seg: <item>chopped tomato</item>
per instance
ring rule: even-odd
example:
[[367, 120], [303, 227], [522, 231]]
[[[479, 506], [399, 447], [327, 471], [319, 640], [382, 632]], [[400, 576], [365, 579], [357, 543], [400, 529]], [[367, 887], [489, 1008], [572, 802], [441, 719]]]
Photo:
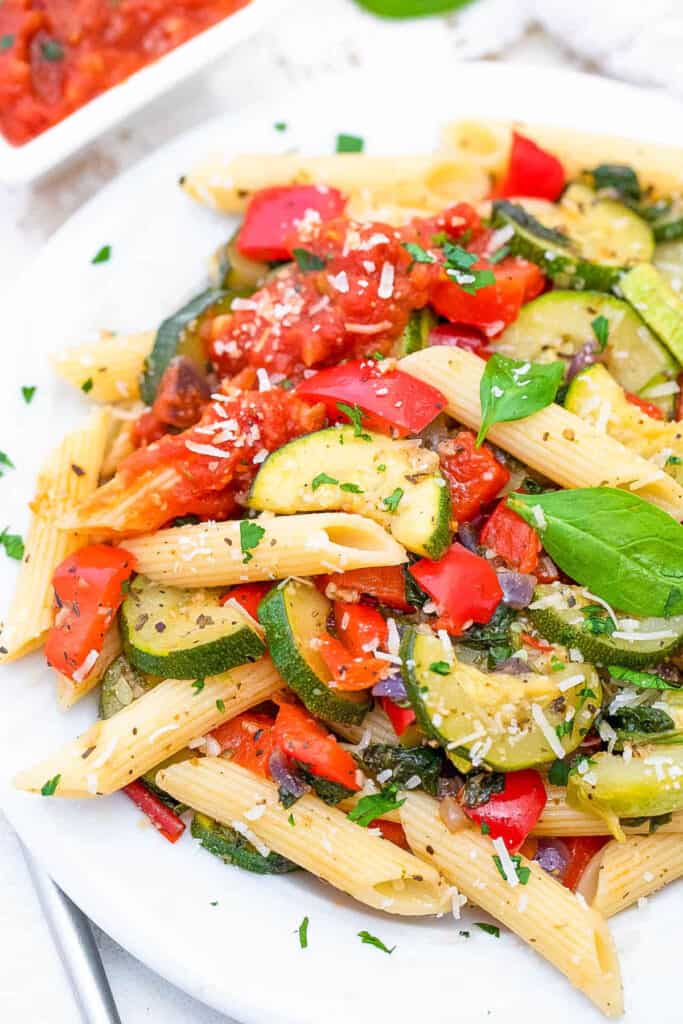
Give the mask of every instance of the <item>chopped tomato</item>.
[[467, 324], [447, 323], [441, 323], [431, 329], [427, 343], [431, 346], [446, 346], [462, 348], [473, 353], [486, 361], [493, 353], [486, 347], [488, 340], [482, 332], [477, 328]]
[[377, 828], [382, 833], [382, 837], [398, 846], [406, 851], [411, 852], [404, 830], [400, 823], [381, 819], [375, 819], [369, 823], [368, 828]]
[[566, 175], [563, 165], [554, 155], [543, 149], [531, 140], [514, 130], [508, 166], [505, 176], [495, 191], [495, 196], [506, 197], [512, 196], [535, 197], [554, 201], [559, 198], [566, 184]]
[[488, 622], [502, 599], [502, 590], [496, 574], [489, 561], [471, 552], [456, 541], [439, 561], [421, 559], [410, 567], [410, 573], [433, 600], [445, 627], [457, 635], [472, 622], [483, 624]]
[[123, 791], [139, 808], [164, 837], [171, 843], [175, 843], [185, 831], [185, 825], [181, 818], [140, 780], [136, 780], [123, 787]]
[[575, 891], [587, 866], [595, 854], [609, 841], [609, 837], [601, 836], [584, 836], [568, 838], [564, 841], [570, 852], [570, 859], [561, 881], [568, 888]]
[[657, 405], [642, 398], [637, 395], [627, 391], [625, 396], [629, 403], [637, 407], [648, 416], [657, 420], [664, 420], [664, 415], [663, 410]]
[[252, 618], [257, 619], [258, 606], [263, 598], [272, 588], [273, 584], [264, 582], [244, 584], [234, 586], [220, 598], [221, 604], [225, 604], [230, 599], [237, 601], [240, 605]]
[[340, 216], [343, 212], [346, 201], [344, 197], [337, 189], [313, 185], [272, 186], [258, 191], [251, 198], [238, 236], [237, 247], [244, 256], [257, 261], [277, 261], [290, 259], [292, 254], [291, 240], [298, 223], [305, 219], [309, 213], [318, 214], [318, 219], [327, 220]]
[[491, 270], [495, 276], [495, 283], [481, 288], [471, 294], [444, 272], [437, 280], [432, 289], [430, 302], [438, 313], [453, 323], [463, 323], [477, 327], [489, 338], [495, 337], [510, 323], [516, 319], [522, 304], [537, 296], [543, 290], [545, 278], [539, 268], [534, 264], [522, 259], [509, 257], [496, 264], [491, 264], [485, 259], [478, 259], [472, 270]]
[[374, 598], [380, 603], [400, 610], [411, 611], [412, 607], [406, 597], [405, 577], [401, 566], [389, 566], [354, 570], [318, 578], [322, 583], [323, 593], [329, 589], [330, 596], [338, 594], [348, 602], [359, 599], [362, 593]]
[[505, 786], [501, 792], [493, 794], [487, 802], [475, 807], [462, 806], [467, 817], [476, 823], [486, 825], [492, 839], [502, 838], [509, 851], [513, 853], [518, 851], [537, 822], [546, 804], [547, 794], [541, 775], [534, 769], [505, 773]]
[[335, 737], [328, 733], [310, 714], [296, 704], [280, 703], [274, 729], [275, 742], [281, 751], [295, 760], [305, 765], [307, 769], [318, 776], [340, 784], [356, 792], [361, 788], [356, 780], [356, 765], [350, 754], [340, 746]]
[[82, 681], [93, 666], [102, 648], [105, 634], [125, 596], [124, 587], [135, 568], [135, 557], [123, 549], [101, 544], [94, 544], [83, 548], [66, 558], [55, 570], [52, 580], [58, 610], [46, 641], [45, 652], [49, 664], [59, 672], [76, 682]]
[[380, 701], [382, 708], [387, 716], [390, 720], [396, 734], [400, 737], [406, 730], [410, 726], [416, 721], [416, 715], [412, 708], [405, 708], [397, 704], [388, 697], [381, 697]]
[[337, 634], [349, 650], [358, 655], [366, 654], [374, 648], [386, 648], [387, 642], [387, 624], [383, 616], [375, 608], [359, 603], [348, 603], [340, 601], [334, 601], [334, 611]]
[[145, 447], [161, 439], [167, 431], [167, 426], [157, 418], [153, 411], [149, 410], [142, 413], [133, 424], [132, 435], [132, 441], [135, 448]]
[[468, 522], [478, 514], [483, 506], [495, 498], [510, 479], [510, 473], [495, 457], [490, 447], [484, 444], [477, 449], [475, 435], [468, 431], [461, 431], [453, 438], [442, 443], [438, 450], [442, 472], [449, 485], [454, 517], [460, 522]]
[[549, 653], [553, 651], [553, 646], [542, 639], [538, 638], [527, 632], [521, 632], [520, 637], [523, 643], [542, 653]]
[[343, 691], [356, 691], [368, 689], [380, 680], [386, 671], [386, 663], [370, 655], [357, 655], [336, 638], [325, 632], [320, 638], [319, 653], [333, 677], [333, 687]]
[[245, 712], [219, 726], [210, 733], [211, 737], [221, 746], [222, 752], [228, 752], [235, 763], [259, 775], [268, 776], [270, 758], [275, 749], [274, 719], [267, 715], [254, 712]]
[[542, 554], [539, 559], [534, 574], [540, 583], [551, 583], [559, 580], [559, 572], [553, 561], [547, 554]]
[[210, 389], [205, 377], [188, 357], [179, 356], [171, 360], [163, 374], [152, 409], [152, 413], [160, 423], [179, 429], [185, 429], [192, 426], [200, 419], [203, 409], [210, 397]]
[[436, 240], [444, 234], [449, 240], [463, 240], [477, 238], [482, 230], [482, 222], [478, 213], [470, 204], [462, 202], [453, 205], [440, 213], [428, 218], [415, 218], [402, 230], [407, 241], [416, 241], [428, 249], [436, 245]]
[[350, 418], [339, 407], [339, 403], [358, 407], [362, 413], [362, 424], [365, 428], [402, 437], [420, 432], [442, 412], [446, 405], [445, 397], [433, 386], [399, 370], [382, 371], [381, 362], [356, 360], [322, 370], [302, 382], [295, 391], [299, 396], [313, 402], [325, 402], [329, 419], [335, 420]]
[[675, 399], [674, 418], [677, 422], [683, 420], [683, 371], [678, 375], [677, 382], [679, 389]]
[[502, 501], [498, 505], [486, 523], [480, 537], [481, 544], [493, 550], [513, 568], [522, 573], [533, 573], [537, 565], [542, 545], [536, 531]]

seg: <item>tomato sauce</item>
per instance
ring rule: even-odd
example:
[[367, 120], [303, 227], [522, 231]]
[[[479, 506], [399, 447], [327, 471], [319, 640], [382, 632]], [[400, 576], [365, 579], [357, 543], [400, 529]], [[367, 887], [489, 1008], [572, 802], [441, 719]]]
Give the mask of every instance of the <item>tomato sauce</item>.
[[138, 70], [246, 5], [248, 0], [84, 0], [5, 0], [0, 5], [0, 131], [11, 144], [22, 145]]

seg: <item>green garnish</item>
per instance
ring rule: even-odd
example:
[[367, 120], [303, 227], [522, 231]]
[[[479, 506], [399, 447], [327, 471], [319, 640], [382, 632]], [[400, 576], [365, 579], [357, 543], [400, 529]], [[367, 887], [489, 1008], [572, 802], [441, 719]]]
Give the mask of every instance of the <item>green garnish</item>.
[[46, 40], [41, 43], [40, 47], [42, 55], [45, 59], [51, 62], [57, 62], [62, 60], [64, 56], [64, 50], [60, 43], [54, 40]]
[[390, 496], [382, 499], [382, 502], [386, 509], [392, 514], [396, 513], [399, 504], [404, 494], [404, 490], [398, 486]]
[[362, 137], [344, 133], [338, 133], [336, 140], [336, 153], [358, 153], [364, 151], [364, 140]]
[[[512, 855], [511, 860], [520, 885], [527, 885], [531, 875], [530, 867], [522, 865], [520, 855]], [[494, 854], [492, 858], [499, 873], [504, 880], [509, 881], [504, 871], [500, 857]]]
[[482, 420], [476, 442], [477, 446], [481, 445], [490, 427], [497, 423], [514, 421], [525, 418], [552, 404], [564, 375], [564, 363], [559, 361], [545, 364], [538, 364], [514, 360], [496, 353], [488, 360], [480, 381], [480, 398], [482, 413]]
[[607, 670], [613, 679], [625, 682], [633, 686], [640, 688], [660, 690], [681, 690], [680, 686], [670, 684], [663, 678], [656, 674], [618, 666], [608, 666]]
[[198, 694], [204, 689], [205, 685], [205, 680], [202, 678], [197, 679], [191, 684], [193, 689], [197, 692], [195, 693]]
[[336, 405], [339, 411], [348, 417], [354, 428], [354, 436], [369, 441], [371, 440], [371, 436], [363, 431], [362, 422], [364, 415], [359, 406], [355, 404], [352, 406], [343, 402], [337, 402]]
[[225, 711], [225, 704], [223, 700], [221, 699], [217, 699], [216, 702], [216, 707], [219, 712], [224, 713]]
[[365, 930], [363, 930], [358, 933], [358, 937], [361, 938], [362, 943], [372, 945], [384, 952], [390, 955], [395, 950], [396, 946], [389, 948], [378, 938]]
[[298, 932], [300, 948], [305, 949], [308, 945], [308, 931], [309, 919], [307, 915], [302, 921], [298, 928]]
[[600, 347], [600, 351], [604, 351], [608, 343], [609, 327], [609, 322], [604, 315], [600, 315], [591, 321], [591, 326], [596, 339]]
[[327, 484], [336, 485], [340, 482], [324, 472], [322, 472], [312, 479], [312, 490], [315, 491], [321, 486]]
[[0, 452], [0, 477], [2, 477], [2, 467], [15, 468], [14, 464], [7, 454], [1, 451]]
[[243, 564], [248, 563], [253, 557], [251, 551], [257, 547], [265, 534], [265, 529], [253, 521], [243, 520], [240, 523], [240, 542], [241, 550], [244, 555]]
[[489, 263], [497, 264], [510, 254], [510, 249], [509, 245], [504, 245], [497, 250], [487, 258]]
[[288, 127], [286, 122], [280, 121], [274, 123], [274, 129], [279, 132], [284, 132]]
[[437, 661], [430, 664], [429, 669], [430, 671], [440, 675], [445, 676], [450, 673], [451, 667], [448, 662], [444, 661]]
[[319, 257], [315, 254], [303, 248], [294, 248], [292, 251], [297, 264], [302, 271], [306, 272], [323, 269], [326, 265], [324, 260]]
[[414, 262], [427, 264], [435, 262], [435, 257], [419, 245], [416, 243], [407, 242], [409, 243], [402, 243], [402, 247], [405, 248], [412, 257]]
[[490, 835], [490, 827], [486, 821], [481, 821], [480, 828], [481, 834], [486, 835]]
[[0, 37], [0, 52], [9, 49], [13, 45], [15, 40], [15, 36], [11, 34], [6, 34]]
[[386, 470], [386, 465], [384, 464], [378, 464], [377, 468], [376, 466], [377, 472], [385, 472]]
[[443, 249], [446, 259], [444, 266], [447, 274], [456, 281], [467, 294], [474, 294], [482, 288], [495, 283], [495, 274], [490, 270], [474, 270], [473, 266], [479, 258], [476, 254], [470, 253], [462, 247], [451, 242], [444, 242]]
[[57, 774], [51, 779], [45, 782], [40, 791], [42, 796], [53, 796], [59, 784], [61, 778], [61, 774]]
[[379, 793], [362, 797], [351, 811], [347, 815], [349, 819], [362, 827], [367, 828], [369, 824], [383, 814], [401, 807], [405, 802], [405, 798], [396, 801], [396, 787], [390, 785]]
[[340, 490], [346, 492], [357, 494], [361, 494], [365, 492], [359, 487], [361, 486], [351, 482], [347, 482], [340, 484]]
[[293, 813], [290, 813], [288, 817], [288, 822], [291, 826], [295, 826], [295, 821]]
[[36, 386], [22, 386], [21, 389], [22, 396], [26, 404], [30, 404], [36, 392], [37, 388]]
[[81, 385], [81, 389], [84, 393], [88, 393], [92, 390], [93, 386], [93, 379], [90, 377], [85, 380]]
[[108, 262], [111, 256], [111, 245], [106, 245], [101, 247], [91, 261], [92, 264], [98, 264]]
[[474, 922], [474, 925], [482, 930], [488, 934], [498, 938], [500, 937], [500, 931], [499, 927], [485, 922]]
[[25, 549], [24, 543], [21, 536], [7, 533], [8, 528], [5, 528], [0, 534], [0, 546], [4, 547], [5, 552], [7, 556], [15, 560], [21, 561], [24, 557]]
[[560, 660], [555, 656], [551, 657], [550, 665], [552, 672], [560, 671], [566, 668], [566, 664]]

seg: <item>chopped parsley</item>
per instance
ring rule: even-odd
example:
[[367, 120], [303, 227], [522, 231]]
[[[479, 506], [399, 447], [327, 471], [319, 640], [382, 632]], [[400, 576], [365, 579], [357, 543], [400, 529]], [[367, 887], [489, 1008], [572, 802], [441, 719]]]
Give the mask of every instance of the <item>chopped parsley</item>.
[[15, 468], [14, 464], [7, 454], [1, 451], [0, 452], [0, 478], [3, 474], [2, 471], [2, 467]]
[[573, 727], [573, 719], [568, 721], [564, 721], [558, 724], [555, 729], [556, 734], [559, 740], [565, 736], [571, 734]]
[[20, 561], [23, 559], [25, 551], [24, 543], [21, 536], [7, 533], [8, 528], [5, 528], [0, 534], [0, 544], [4, 549], [7, 556], [13, 559]]
[[600, 315], [591, 321], [591, 326], [596, 339], [600, 347], [600, 351], [604, 351], [608, 342], [609, 330], [609, 322], [604, 315]]
[[30, 404], [36, 392], [37, 388], [36, 386], [22, 386], [21, 389], [22, 396], [26, 404]]
[[286, 122], [282, 121], [274, 122], [274, 130], [279, 131], [277, 132], [282, 132], [286, 131], [288, 126]]
[[340, 485], [340, 490], [346, 492], [357, 494], [363, 494], [364, 492], [357, 484], [350, 482], [346, 482], [341, 484]]
[[560, 660], [555, 656], [551, 658], [550, 664], [551, 670], [554, 672], [560, 671], [566, 668], [566, 664]]
[[379, 472], [385, 472], [386, 470], [386, 465], [384, 464], [379, 464], [376, 468], [378, 473]]
[[88, 377], [81, 385], [81, 389], [84, 393], [88, 393], [92, 390], [93, 386], [93, 381], [92, 377]]
[[485, 835], [489, 835], [491, 830], [487, 822], [482, 821], [480, 827], [481, 834]]
[[354, 428], [354, 436], [369, 441], [371, 440], [370, 435], [363, 432], [362, 422], [364, 414], [357, 404], [352, 405], [342, 402], [337, 402], [336, 405], [339, 411], [348, 417]]
[[585, 618], [585, 627], [587, 631], [593, 635], [611, 635], [616, 628], [612, 619], [602, 605], [594, 604], [587, 604], [580, 609]]
[[681, 465], [683, 462], [683, 460], [680, 456], [670, 455], [666, 461], [665, 466], [676, 465]]
[[427, 264], [435, 262], [435, 257], [418, 244], [409, 242], [407, 243], [402, 243], [402, 247], [407, 250], [412, 257], [414, 262]]
[[368, 944], [373, 946], [390, 955], [395, 950], [396, 946], [389, 948], [378, 938], [365, 930], [358, 932], [358, 936], [364, 944]]
[[500, 931], [499, 927], [485, 922], [474, 922], [474, 925], [482, 930], [488, 934], [498, 938], [500, 937]]
[[225, 704], [223, 700], [221, 699], [217, 699], [216, 702], [216, 707], [219, 712], [224, 713], [225, 711]]
[[445, 676], [450, 673], [451, 667], [448, 662], [444, 661], [437, 661], [430, 664], [429, 669], [430, 671], [440, 675]]
[[8, 50], [13, 45], [15, 40], [15, 36], [11, 34], [6, 34], [0, 37], [0, 51]]
[[61, 779], [61, 774], [57, 774], [51, 779], [47, 780], [41, 788], [41, 795], [46, 796], [53, 796], [58, 786]]
[[[530, 868], [521, 864], [521, 855], [513, 855], [511, 859], [516, 874], [520, 884], [524, 885], [528, 884], [531, 874]], [[507, 877], [504, 871], [500, 857], [494, 854], [492, 858], [499, 873], [504, 880], [508, 881]]]
[[243, 564], [245, 564], [252, 560], [253, 556], [251, 551], [257, 547], [265, 534], [265, 529], [253, 521], [243, 520], [240, 523], [240, 542], [241, 550], [244, 555]]
[[313, 491], [315, 491], [321, 486], [328, 484], [335, 485], [340, 484], [338, 480], [330, 476], [324, 472], [322, 472], [313, 478], [311, 486]]
[[191, 684], [193, 689], [197, 692], [195, 693], [198, 694], [204, 689], [205, 684], [205, 680], [202, 678], [198, 678]]
[[46, 40], [41, 43], [40, 47], [42, 55], [45, 59], [51, 62], [58, 62], [62, 60], [64, 56], [64, 50], [60, 43], [54, 40]]
[[382, 502], [386, 509], [392, 514], [396, 513], [399, 504], [404, 494], [404, 490], [398, 486], [390, 496], [383, 498]]
[[447, 269], [455, 269], [465, 271], [469, 270], [478, 259], [477, 255], [469, 252], [457, 244], [448, 241], [443, 243], [443, 249], [446, 260]]
[[497, 264], [510, 254], [510, 249], [509, 245], [504, 245], [497, 250], [487, 258], [489, 263]]
[[316, 270], [322, 270], [326, 265], [324, 260], [308, 250], [301, 248], [293, 248], [293, 254], [299, 268], [305, 272]]
[[396, 801], [396, 786], [389, 786], [377, 794], [369, 795], [361, 798], [356, 805], [347, 815], [349, 819], [362, 827], [367, 828], [372, 822], [383, 814], [401, 807], [405, 802], [405, 798]]
[[111, 245], [106, 245], [101, 247], [91, 261], [92, 264], [101, 264], [109, 261], [111, 257]]
[[298, 932], [300, 948], [306, 949], [308, 945], [308, 930], [309, 920], [308, 916], [305, 916], [298, 928]]
[[563, 759], [556, 759], [551, 765], [549, 769], [548, 777], [551, 784], [559, 786], [566, 786], [568, 781], [569, 775], [571, 768], [571, 762]]
[[473, 266], [480, 257], [447, 240], [443, 245], [444, 254], [446, 258], [445, 267], [446, 273], [459, 284], [467, 294], [475, 294], [479, 289], [495, 283], [495, 274], [490, 269], [474, 270]]
[[356, 153], [363, 152], [364, 148], [364, 140], [362, 137], [344, 133], [338, 133], [336, 140], [336, 153]]
[[288, 822], [291, 826], [295, 826], [295, 821], [293, 813], [290, 813], [288, 817]]

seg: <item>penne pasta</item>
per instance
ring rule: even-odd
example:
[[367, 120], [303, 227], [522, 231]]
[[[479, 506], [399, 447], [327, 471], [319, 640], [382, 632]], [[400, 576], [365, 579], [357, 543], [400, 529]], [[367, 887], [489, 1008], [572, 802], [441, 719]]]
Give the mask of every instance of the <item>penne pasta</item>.
[[[547, 785], [548, 800], [542, 814], [532, 831], [532, 835], [549, 837], [576, 836], [612, 835], [604, 820], [594, 815], [571, 807], [566, 801], [566, 788]], [[671, 822], [657, 826], [657, 833], [683, 833], [683, 812], [676, 812], [671, 817]], [[624, 827], [624, 831], [629, 835], [647, 835], [651, 829], [648, 820], [641, 824], [634, 827]]]
[[114, 426], [107, 448], [101, 469], [100, 477], [102, 481], [107, 481], [114, 476], [121, 462], [136, 449], [133, 441], [134, 424], [133, 420], [119, 420]]
[[[490, 440], [554, 481], [567, 488], [607, 486], [626, 488], [663, 509], [679, 520], [683, 518], [683, 488], [662, 470], [593, 426], [555, 403], [524, 419], [496, 424], [487, 432]], [[461, 349], [450, 347], [431, 347], [405, 357], [400, 363], [401, 369], [439, 388], [446, 398], [448, 413], [476, 430], [481, 424], [479, 389], [485, 363], [478, 356]]]
[[99, 720], [83, 734], [44, 761], [19, 773], [14, 781], [17, 788], [39, 793], [46, 780], [60, 776], [54, 796], [77, 798], [109, 794], [121, 788], [187, 745], [191, 741], [245, 710], [271, 697], [283, 684], [269, 658], [258, 661], [205, 680], [205, 685], [198, 692], [189, 680], [165, 680], [108, 720]]
[[410, 846], [416, 854], [439, 869], [451, 883], [470, 900], [506, 925], [563, 973], [609, 1017], [619, 1016], [624, 1010], [619, 966], [613, 940], [603, 917], [578, 899], [534, 862], [522, 858], [521, 865], [529, 870], [528, 883], [514, 886], [503, 878], [493, 858], [495, 851], [489, 838], [470, 828], [452, 834], [440, 819], [437, 801], [425, 795], [410, 793], [400, 810], [400, 817]]
[[115, 403], [139, 398], [139, 377], [154, 342], [155, 332], [149, 331], [126, 335], [121, 335], [106, 331], [102, 331], [98, 340], [63, 350], [53, 356], [52, 363], [57, 374], [78, 389], [82, 389], [85, 382], [92, 382], [87, 397], [99, 402]]
[[54, 618], [54, 602], [52, 579], [55, 568], [68, 556], [84, 544], [84, 538], [73, 532], [61, 530], [58, 524], [76, 505], [96, 490], [111, 420], [109, 409], [94, 411], [84, 426], [66, 435], [59, 447], [50, 454], [38, 477], [35, 495], [30, 505], [31, 517], [25, 541], [25, 551], [14, 594], [0, 642], [0, 662], [14, 660], [41, 646]]
[[683, 876], [683, 843], [678, 835], [662, 835], [659, 830], [655, 835], [631, 837], [624, 843], [611, 841], [598, 853], [586, 870], [581, 882], [581, 890], [591, 906], [606, 917], [610, 917], [656, 892], [665, 885]]
[[[344, 813], [311, 795], [302, 796], [291, 811], [280, 804], [276, 785], [223, 758], [203, 758], [164, 768], [156, 775], [157, 785], [175, 798], [227, 825], [239, 824], [241, 833], [246, 826], [260, 842], [368, 906], [400, 915], [416, 916], [444, 912], [449, 902], [448, 890], [437, 871], [413, 855], [350, 821]], [[288, 821], [291, 813], [295, 826]]]
[[114, 622], [105, 635], [103, 647], [92, 669], [81, 682], [76, 682], [61, 673], [57, 673], [56, 682], [57, 699], [59, 707], [63, 710], [67, 710], [88, 694], [98, 685], [109, 666], [121, 652], [122, 647], [120, 634], [117, 622]]
[[251, 581], [282, 579], [287, 577], [322, 574], [372, 566], [396, 565], [406, 561], [405, 551], [382, 527], [360, 515], [341, 513], [309, 513], [286, 516], [263, 516], [256, 521], [266, 531], [257, 546], [250, 551], [251, 558], [247, 561], [240, 545], [240, 522], [234, 521], [194, 525], [160, 531], [155, 534], [127, 540], [124, 547], [136, 557], [138, 571], [156, 581], [187, 587], [216, 586]]
[[373, 743], [394, 745], [398, 743], [398, 738], [388, 717], [379, 705], [375, 705], [366, 715], [361, 725], [355, 725], [339, 723], [335, 723], [334, 728], [337, 733], [351, 743], [365, 745]]

